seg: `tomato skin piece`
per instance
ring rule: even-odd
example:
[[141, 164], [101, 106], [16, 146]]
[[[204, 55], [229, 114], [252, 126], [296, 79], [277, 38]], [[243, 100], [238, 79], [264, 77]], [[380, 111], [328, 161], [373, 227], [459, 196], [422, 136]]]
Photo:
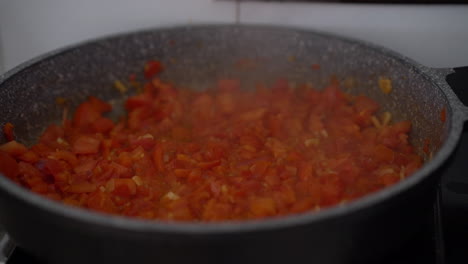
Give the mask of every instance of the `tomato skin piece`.
[[268, 168], [264, 175], [264, 178], [265, 182], [271, 186], [276, 186], [280, 184], [281, 182], [276, 169], [271, 167], [269, 168]]
[[120, 196], [126, 197], [130, 197], [136, 194], [137, 188], [137, 187], [135, 183], [132, 179], [111, 179], [109, 183], [108, 184], [112, 185], [112, 189], [110, 191], [114, 194]]
[[63, 162], [53, 159], [46, 159], [45, 161], [44, 159], [45, 167], [49, 173], [53, 175], [54, 177], [58, 175], [62, 172], [66, 170], [66, 167]]
[[[140, 107], [130, 112], [128, 118], [128, 124], [129, 128], [133, 130], [137, 130], [142, 127], [146, 125], [144, 124], [147, 123], [149, 118], [151, 118], [153, 114], [152, 110], [148, 107]], [[157, 118], [159, 119], [152, 121], [158, 121], [162, 119], [162, 117]]]
[[136, 81], [136, 77], [137, 78], [136, 74], [130, 74], [128, 78], [128, 80], [132, 82], [132, 81]]
[[220, 165], [221, 164], [221, 160], [217, 160], [213, 161], [207, 162], [202, 162], [198, 163], [198, 167], [204, 170], [210, 169]]
[[153, 160], [155, 167], [158, 172], [163, 172], [164, 170], [164, 156], [163, 158], [164, 153], [163, 146], [160, 142], [156, 143], [153, 153]]
[[82, 129], [89, 130], [88, 126], [91, 125], [102, 117], [100, 116], [104, 113], [112, 110], [112, 106], [109, 104], [93, 96], [89, 96], [87, 101], [79, 105], [74, 114], [72, 123], [74, 127]]
[[100, 142], [99, 140], [93, 137], [89, 136], [79, 136], [75, 141], [72, 148], [74, 153], [77, 154], [94, 154], [99, 152]]
[[47, 177], [31, 164], [24, 162], [19, 162], [18, 165], [19, 173], [20, 177], [19, 182], [24, 185], [28, 186], [33, 191], [37, 193], [42, 193], [42, 194], [46, 193], [50, 191], [49, 185], [46, 181]]
[[194, 169], [193, 171], [192, 169], [187, 177], [187, 182], [189, 182], [191, 184], [199, 183], [202, 179], [202, 171], [199, 169]]
[[60, 145], [57, 141], [58, 138], [64, 138], [64, 128], [54, 124], [50, 125], [50, 127], [49, 125], [41, 136], [39, 140], [39, 143], [41, 143], [51, 148], [60, 148]]
[[262, 217], [274, 215], [276, 211], [276, 206], [275, 202], [272, 198], [268, 198], [264, 197], [266, 198], [256, 198], [250, 202], [250, 209], [253, 214], [258, 217]]
[[109, 169], [113, 171], [114, 177], [124, 178], [128, 178], [133, 176], [131, 169], [114, 162], [113, 162], [109, 165]]
[[91, 106], [96, 112], [100, 114], [111, 111], [112, 110], [112, 106], [108, 103], [100, 99], [93, 96], [89, 96], [87, 102], [89, 102]]
[[250, 167], [250, 170], [255, 177], [261, 177], [265, 174], [267, 170], [270, 165], [270, 162], [265, 160], [261, 160], [256, 162]]
[[355, 98], [354, 107], [356, 114], [354, 120], [361, 126], [369, 125], [371, 121], [370, 120], [371, 116], [379, 109], [379, 105], [376, 102], [369, 98], [365, 96], [359, 96]]
[[327, 106], [333, 107], [338, 104], [342, 104], [343, 103], [345, 99], [343, 93], [338, 89], [338, 85], [330, 85], [324, 89], [323, 94], [322, 96], [325, 103], [329, 105]]
[[309, 179], [309, 178], [313, 177], [313, 173], [314, 173], [312, 164], [311, 164], [308, 162], [301, 162], [299, 166], [298, 173], [299, 179], [303, 181], [308, 181]]
[[325, 176], [325, 181], [321, 186], [320, 194], [321, 196], [321, 204], [326, 205], [324, 206], [329, 206], [340, 202], [342, 193], [344, 190], [343, 185], [341, 180], [338, 176], [337, 174], [330, 174]]
[[7, 141], [11, 141], [15, 140], [14, 127], [14, 125], [12, 123], [8, 122], [3, 126], [3, 132]]
[[92, 124], [92, 128], [94, 132], [99, 133], [107, 133], [111, 130], [112, 130], [114, 126], [114, 122], [111, 120], [107, 118], [102, 117], [98, 117]]
[[86, 206], [91, 209], [102, 212], [109, 213], [114, 213], [118, 211], [118, 209], [107, 192], [103, 192], [99, 190], [95, 190], [97, 191], [92, 192], [89, 197], [86, 203]]
[[224, 158], [226, 155], [226, 150], [222, 145], [216, 144], [207, 144], [205, 151], [203, 151], [203, 156], [204, 160], [209, 161], [219, 160]]
[[130, 111], [140, 107], [151, 105], [152, 102], [151, 97], [146, 94], [140, 94], [138, 95], [132, 96], [127, 99], [125, 103], [125, 108]]
[[85, 103], [80, 104], [76, 110], [73, 116], [73, 120], [72, 122], [74, 127], [87, 129], [88, 127], [87, 126], [95, 121], [101, 116], [99, 112], [93, 107], [91, 103], [87, 102], [83, 102]]
[[7, 178], [13, 179], [19, 174], [19, 170], [17, 161], [11, 156], [7, 153], [2, 151], [0, 151], [0, 173], [4, 174]]
[[141, 136], [135, 139], [136, 138], [131, 138], [129, 139], [129, 143], [132, 148], [136, 148], [140, 146], [147, 151], [152, 150], [156, 143], [154, 139], [151, 135], [146, 135], [148, 136]]
[[383, 162], [393, 162], [393, 161], [395, 157], [394, 151], [387, 147], [381, 144], [380, 144], [375, 147], [374, 154], [377, 160]]
[[381, 175], [380, 178], [381, 182], [386, 186], [389, 186], [394, 184], [400, 180], [400, 176], [396, 174], [392, 173], [388, 173], [388, 174]]
[[160, 73], [163, 69], [163, 65], [158, 61], [154, 60], [151, 60], [147, 62], [144, 67], [144, 76], [146, 79], [150, 79], [154, 77], [156, 75]]
[[15, 157], [19, 156], [27, 152], [29, 150], [24, 145], [14, 140], [13, 140], [1, 145], [0, 146], [0, 151], [3, 151]]
[[33, 151], [31, 150], [29, 150], [27, 151], [21, 155], [17, 157], [18, 159], [26, 162], [33, 163], [37, 162], [39, 160], [39, 156]]
[[86, 175], [91, 174], [93, 170], [96, 166], [97, 165], [97, 161], [95, 160], [86, 160], [88, 161], [81, 162], [76, 166], [73, 169], [74, 172], [79, 175]]

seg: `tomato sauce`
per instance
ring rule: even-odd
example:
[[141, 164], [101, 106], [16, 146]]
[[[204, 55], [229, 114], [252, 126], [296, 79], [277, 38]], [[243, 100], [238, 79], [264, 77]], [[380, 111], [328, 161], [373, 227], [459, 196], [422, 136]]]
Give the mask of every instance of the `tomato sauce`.
[[116, 122], [106, 117], [106, 113], [112, 110], [111, 105], [92, 96], [77, 108], [71, 120], [65, 119], [62, 125], [50, 125], [31, 149], [14, 140], [11, 123], [4, 130], [10, 141], [0, 146], [0, 171], [7, 177], [36, 193], [67, 204], [101, 212], [139, 218], [178, 221], [222, 221], [255, 219], [302, 213], [345, 203], [396, 183], [411, 174], [421, 166], [423, 160], [414, 151], [408, 140], [411, 124], [407, 121], [391, 123], [387, 112], [384, 118], [378, 117], [379, 104], [365, 96], [354, 96], [342, 93], [336, 81], [321, 91], [315, 90], [304, 84], [293, 88], [286, 80], [280, 80], [269, 87], [260, 84], [253, 90], [242, 90], [239, 80], [219, 80], [216, 88], [203, 91], [176, 88], [172, 85], [153, 77], [163, 68], [159, 62], [151, 61], [145, 66], [145, 77], [152, 79], [146, 83], [142, 92], [127, 99], [125, 103], [127, 114]]

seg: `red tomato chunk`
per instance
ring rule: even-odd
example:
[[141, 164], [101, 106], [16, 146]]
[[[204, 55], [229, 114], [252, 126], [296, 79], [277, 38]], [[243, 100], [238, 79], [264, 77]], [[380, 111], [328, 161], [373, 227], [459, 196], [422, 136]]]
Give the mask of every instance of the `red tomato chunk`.
[[[29, 148], [15, 141], [9, 125], [5, 130], [10, 141], [0, 146], [0, 172], [32, 191], [67, 204], [107, 213], [149, 219], [191, 221], [219, 221], [255, 219], [301, 213], [335, 205], [358, 198], [397, 182], [414, 172], [423, 162], [408, 142], [409, 122], [391, 123], [379, 120], [376, 113], [380, 106], [369, 97], [344, 94], [335, 82], [322, 91], [313, 90], [307, 85], [300, 85], [293, 89], [286, 80], [280, 80], [268, 89], [262, 84], [252, 91], [241, 90], [239, 80], [220, 80], [216, 89], [201, 91], [178, 89], [158, 79], [153, 79], [145, 85], [142, 93], [128, 98], [125, 105], [128, 113], [116, 123], [103, 116], [112, 106], [92, 96], [77, 108], [72, 120], [66, 120], [62, 126], [52, 125], [44, 132], [37, 144]], [[150, 78], [163, 69], [158, 62], [151, 61], [145, 66], [145, 77]]]

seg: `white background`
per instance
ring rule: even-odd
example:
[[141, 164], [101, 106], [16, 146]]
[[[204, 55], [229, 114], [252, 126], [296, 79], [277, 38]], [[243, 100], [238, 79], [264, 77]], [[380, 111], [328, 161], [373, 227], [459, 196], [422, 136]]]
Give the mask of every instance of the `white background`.
[[[68, 44], [108, 34], [144, 28], [178, 24], [197, 23], [235, 23], [235, 3], [209, 0], [33, 0], [0, 0], [0, 72], [10, 69], [20, 63], [40, 54]], [[273, 3], [248, 2], [240, 4], [240, 23], [260, 23], [302, 26], [328, 31], [384, 45], [431, 67], [468, 66], [468, 5], [385, 5], [351, 4], [283, 3]]]

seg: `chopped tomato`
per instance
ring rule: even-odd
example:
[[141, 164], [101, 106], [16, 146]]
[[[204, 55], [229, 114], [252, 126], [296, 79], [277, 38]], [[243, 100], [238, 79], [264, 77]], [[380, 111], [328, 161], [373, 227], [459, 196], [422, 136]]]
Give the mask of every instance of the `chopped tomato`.
[[84, 103], [80, 105], [79, 105], [75, 112], [73, 119], [73, 125], [76, 127], [81, 128], [85, 128], [100, 117], [100, 116], [99, 112], [94, 109], [91, 103], [87, 102]]
[[151, 98], [144, 94], [139, 94], [141, 95], [136, 95], [128, 98], [126, 101], [125, 106], [127, 110], [133, 110], [139, 107], [141, 107], [149, 105], [152, 103]]
[[106, 133], [110, 131], [114, 126], [114, 125], [113, 121], [107, 118], [101, 117], [100, 117], [93, 122], [92, 125], [93, 130], [98, 133]]
[[29, 150], [23, 144], [16, 142], [18, 141], [13, 140], [2, 145], [0, 145], [0, 151], [3, 151], [13, 156], [19, 156], [27, 152]]
[[87, 198], [86, 206], [91, 209], [102, 212], [109, 213], [114, 213], [118, 211], [117, 207], [113, 201], [112, 201], [111, 197], [107, 192], [103, 192], [99, 190], [96, 190], [90, 194], [88, 200]]
[[130, 179], [112, 179], [108, 182], [108, 186], [111, 186], [109, 190], [111, 192], [116, 195], [128, 197], [129, 196], [135, 195], [136, 193], [137, 188], [135, 183], [134, 180]]
[[70, 193], [89, 193], [95, 191], [97, 188], [95, 184], [87, 183], [89, 182], [83, 182], [85, 183], [81, 183], [70, 185], [70, 186], [66, 191]]
[[33, 151], [31, 150], [29, 150], [22, 154], [23, 155], [18, 156], [18, 159], [24, 161], [31, 163], [34, 163], [38, 161], [39, 160], [39, 156]]
[[76, 154], [94, 154], [99, 152], [100, 142], [99, 140], [93, 137], [89, 136], [79, 136], [81, 137], [77, 138], [73, 144], [73, 152]]
[[62, 160], [66, 162], [70, 165], [73, 166], [77, 166], [78, 162], [79, 162], [75, 154], [69, 151], [63, 150], [57, 150], [55, 151], [56, 152], [50, 153], [48, 157], [54, 159], [58, 160]]
[[100, 99], [93, 96], [88, 97], [88, 101], [93, 109], [97, 112], [101, 114], [105, 112], [108, 112], [112, 110], [112, 106], [108, 103]]
[[45, 131], [41, 136], [39, 140], [40, 143], [42, 143], [47, 146], [53, 148], [57, 148], [61, 145], [56, 140], [63, 139], [64, 135], [65, 132], [63, 127], [53, 124], [49, 126], [48, 126]]
[[14, 130], [13, 131], [14, 127], [13, 124], [9, 122], [7, 122], [3, 127], [3, 132], [5, 136], [5, 138], [9, 141], [11, 141], [15, 139]]
[[163, 66], [162, 65], [159, 61], [151, 60], [146, 63], [144, 67], [144, 74], [145, 78], [150, 79], [159, 73], [163, 70]]
[[153, 156], [153, 161], [155, 165], [157, 171], [161, 172], [164, 171], [164, 163], [163, 159], [164, 159], [163, 147], [161, 143], [157, 143], [154, 149]]
[[250, 202], [250, 209], [253, 214], [257, 217], [261, 217], [270, 216], [274, 215], [276, 212], [276, 206], [274, 200], [270, 198], [257, 198]]
[[[314, 90], [310, 84], [291, 84], [287, 79], [280, 79], [269, 86], [260, 83], [255, 91], [241, 89], [241, 82], [236, 79], [221, 79], [210, 89], [205, 91], [176, 88], [173, 84], [163, 81], [156, 76], [163, 68], [159, 61], [150, 61], [145, 66], [144, 74], [148, 81], [139, 87], [144, 89], [125, 101], [126, 114], [115, 122], [102, 115], [112, 109], [111, 104], [91, 96], [77, 108], [71, 120], [66, 120], [60, 125], [50, 125], [33, 147], [29, 148], [16, 141], [5, 125], [4, 134], [9, 142], [0, 145], [0, 172], [33, 192], [67, 204], [107, 213], [149, 219], [172, 221], [218, 221], [255, 219], [302, 213], [341, 204], [394, 184], [416, 171], [422, 164], [422, 158], [416, 154], [408, 139], [411, 126], [409, 121], [391, 122], [389, 113], [379, 120], [379, 104], [367, 96], [355, 96], [342, 92], [336, 77], [322, 90]], [[131, 75], [130, 82], [138, 78]]]
[[2, 151], [0, 151], [0, 173], [1, 173], [8, 177], [13, 179], [14, 178], [19, 174], [18, 164], [16, 160], [13, 157], [6, 153]]
[[381, 145], [377, 145], [375, 148], [374, 154], [377, 160], [384, 162], [392, 162], [394, 159], [394, 151], [389, 148], [385, 146], [380, 144]]

